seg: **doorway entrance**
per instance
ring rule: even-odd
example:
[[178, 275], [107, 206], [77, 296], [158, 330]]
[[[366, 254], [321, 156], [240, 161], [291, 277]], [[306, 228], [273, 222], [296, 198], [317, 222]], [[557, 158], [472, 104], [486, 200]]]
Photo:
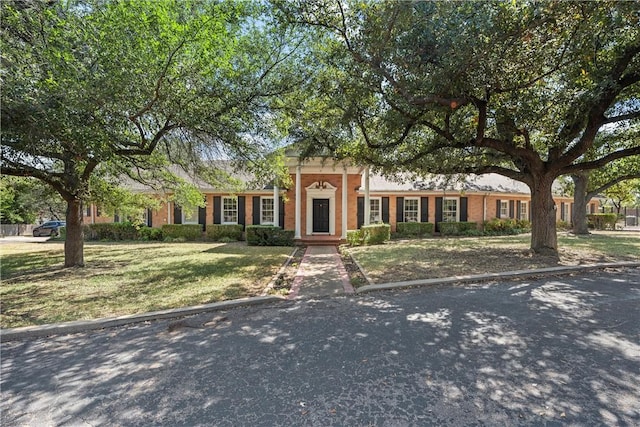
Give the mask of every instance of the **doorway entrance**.
[[329, 233], [330, 230], [329, 225], [329, 199], [317, 199], [313, 198], [313, 209], [312, 232], [317, 233]]

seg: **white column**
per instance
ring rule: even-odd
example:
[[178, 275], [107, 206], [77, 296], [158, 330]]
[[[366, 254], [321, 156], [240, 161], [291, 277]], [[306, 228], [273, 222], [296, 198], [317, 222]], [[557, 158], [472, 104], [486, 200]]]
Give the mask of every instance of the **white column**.
[[167, 224], [172, 224], [171, 217], [171, 202], [167, 202]]
[[369, 184], [370, 178], [369, 174], [370, 170], [368, 166], [365, 169], [365, 188], [364, 211], [364, 225], [370, 225], [370, 195]]
[[274, 184], [273, 194], [274, 200], [274, 206], [273, 210], [274, 214], [274, 224], [277, 228], [278, 227], [280, 226], [279, 221], [279, 190], [278, 186]]
[[299, 164], [296, 168], [296, 179], [295, 202], [295, 232], [294, 239], [301, 239], [301, 167]]
[[342, 179], [342, 229], [341, 238], [345, 240], [347, 235], [348, 205], [347, 201], [348, 193], [348, 178], [346, 166], [343, 168]]

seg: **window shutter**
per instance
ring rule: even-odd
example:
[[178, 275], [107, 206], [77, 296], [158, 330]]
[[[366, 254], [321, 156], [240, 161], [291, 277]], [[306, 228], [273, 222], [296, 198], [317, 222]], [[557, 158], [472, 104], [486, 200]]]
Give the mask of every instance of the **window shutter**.
[[522, 204], [521, 201], [517, 201], [516, 204], [516, 218], [519, 219], [520, 219], [521, 212], [521, 208]]
[[114, 218], [113, 222], [116, 223], [120, 222], [119, 221], [119, 216], [118, 214], [114, 214]]
[[421, 197], [420, 206], [421, 211], [420, 216], [420, 221], [424, 223], [428, 222], [428, 206], [429, 198], [427, 197]]
[[206, 229], [206, 206], [204, 207], [199, 207], [198, 214], [198, 223], [202, 225], [202, 230], [205, 231]]
[[467, 222], [468, 220], [468, 198], [466, 197], [460, 197], [460, 214], [459, 216], [460, 222]]
[[285, 227], [285, 204], [284, 200], [281, 196], [279, 199], [279, 224], [280, 228], [284, 229]]
[[501, 218], [501, 200], [499, 199], [497, 200], [496, 201], [496, 218]]
[[595, 213], [595, 204], [591, 203], [593, 204], [590, 204], [590, 213], [593, 214]]
[[182, 224], [182, 212], [181, 207], [180, 207], [174, 203], [174, 208], [173, 212], [174, 224]]
[[148, 227], [152, 227], [153, 225], [152, 219], [153, 211], [152, 209], [147, 209], [147, 225]]
[[439, 231], [439, 227], [438, 225], [441, 221], [442, 223], [443, 215], [443, 197], [436, 197], [435, 214], [435, 222], [436, 220], [435, 229], [437, 231]]
[[563, 202], [561, 202], [561, 209], [560, 218], [563, 222], [565, 219], [565, 203]]
[[221, 224], [222, 210], [221, 196], [214, 196], [213, 201], [213, 210], [214, 224]]
[[389, 219], [390, 221], [389, 214], [389, 197], [383, 197], [382, 200], [382, 222], [386, 224], [389, 224]]
[[404, 198], [402, 197], [397, 197], [396, 202], [397, 207], [396, 214], [396, 219], [397, 223], [405, 222], [404, 221]]
[[238, 224], [240, 224], [244, 226], [246, 222], [245, 219], [245, 214], [246, 210], [245, 203], [245, 196], [238, 196], [237, 200], [238, 212]]
[[569, 219], [572, 224], [573, 222], [573, 215], [572, 217], [574, 210], [574, 203], [570, 203], [570, 208], [568, 221]]
[[529, 221], [532, 221], [532, 205], [531, 200], [529, 200], [529, 204], [528, 211]]
[[364, 197], [358, 197], [357, 200], [357, 227], [359, 230], [364, 223]]
[[260, 196], [253, 196], [252, 201], [253, 208], [252, 209], [252, 224], [255, 225], [259, 225], [261, 221], [260, 210], [261, 199]]
[[509, 202], [509, 218], [513, 219], [514, 217], [514, 202], [515, 201], [511, 200]]

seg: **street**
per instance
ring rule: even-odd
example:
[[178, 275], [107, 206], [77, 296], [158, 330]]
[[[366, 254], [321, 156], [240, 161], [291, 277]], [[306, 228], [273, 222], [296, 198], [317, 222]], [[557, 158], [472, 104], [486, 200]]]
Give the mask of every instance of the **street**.
[[337, 426], [583, 425], [640, 425], [640, 268], [541, 279], [413, 289], [356, 296], [286, 302], [92, 332], [2, 344], [1, 426], [98, 425]]

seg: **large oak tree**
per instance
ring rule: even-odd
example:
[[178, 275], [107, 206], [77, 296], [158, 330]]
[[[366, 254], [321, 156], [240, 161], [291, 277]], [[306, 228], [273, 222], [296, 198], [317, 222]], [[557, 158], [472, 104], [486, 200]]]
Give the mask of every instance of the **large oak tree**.
[[147, 170], [159, 172], [169, 163], [197, 162], [217, 158], [259, 160], [268, 147], [269, 119], [269, 100], [280, 95], [297, 82], [289, 63], [294, 52], [289, 31], [271, 26], [263, 4], [230, 1], [112, 0], [83, 0], [68, 2], [5, 0], [2, 4], [1, 74], [2, 84], [1, 104], [2, 174], [35, 177], [53, 187], [67, 203], [66, 222], [65, 267], [84, 265], [81, 203], [91, 198], [91, 181], [100, 178], [113, 178], [123, 175], [143, 179]]
[[640, 143], [637, 139], [626, 147], [604, 146], [594, 156], [593, 143], [604, 128], [610, 136], [640, 120], [640, 6], [634, 2], [419, 2], [357, 2], [325, 0], [278, 3], [283, 18], [315, 33], [318, 44], [315, 53], [322, 68], [308, 87], [317, 96], [299, 99], [303, 113], [292, 126], [292, 135], [308, 142], [327, 145], [339, 154], [377, 165], [389, 173], [408, 170], [418, 173], [497, 173], [528, 184], [531, 192], [532, 228], [531, 248], [537, 252], [557, 252], [556, 209], [552, 196], [552, 184], [557, 177], [601, 168], [611, 161], [640, 153]]

